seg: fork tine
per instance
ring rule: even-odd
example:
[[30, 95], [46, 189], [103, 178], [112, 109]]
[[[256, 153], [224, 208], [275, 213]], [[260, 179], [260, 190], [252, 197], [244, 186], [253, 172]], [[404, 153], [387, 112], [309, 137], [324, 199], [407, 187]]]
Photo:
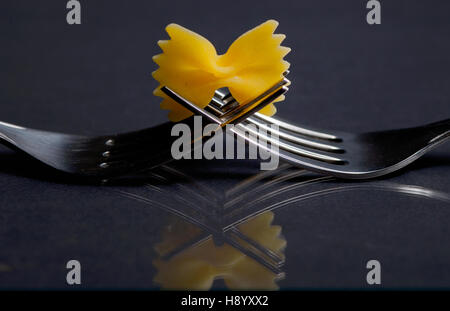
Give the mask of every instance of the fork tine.
[[[316, 138], [338, 142], [342, 142], [342, 139], [335, 135], [308, 129], [293, 125], [287, 122], [280, 120], [276, 118], [267, 116], [260, 113], [255, 113], [254, 116], [266, 122], [278, 125], [281, 128], [292, 132], [298, 134], [314, 138]], [[298, 143], [302, 144], [304, 143], [309, 146], [318, 149], [326, 151], [330, 151], [341, 152], [340, 149], [334, 146], [328, 146], [322, 145], [318, 143], [301, 141], [301, 139], [292, 138], [292, 136], [286, 133], [285, 138], [289, 138]], [[230, 91], [220, 89], [215, 91], [214, 99], [215, 99], [221, 102], [227, 98], [231, 98], [231, 100], [221, 107], [224, 107], [230, 105], [237, 102], [232, 98]], [[287, 84], [291, 82], [286, 78], [282, 80]], [[289, 73], [289, 69], [282, 75], [287, 76]], [[255, 118], [252, 118], [252, 121], [255, 121]]]
[[286, 132], [281, 131], [270, 128], [266, 123], [256, 118], [250, 117], [246, 119], [250, 123], [254, 124], [259, 127], [267, 131], [274, 133], [285, 140], [307, 147], [323, 151], [338, 153], [343, 153], [344, 151], [342, 148], [328, 144], [319, 143], [286, 133]]
[[229, 237], [226, 233], [223, 237], [226, 243], [230, 244], [230, 245], [238, 250], [247, 256], [251, 258], [271, 271], [278, 277], [283, 277], [284, 274], [280, 267], [270, 259], [268, 260], [265, 256], [261, 256], [260, 252], [252, 247], [246, 247], [239, 243], [240, 240], [239, 237], [231, 233]]
[[241, 105], [235, 105], [235, 104], [232, 98], [229, 102], [223, 103], [222, 100], [231, 95], [220, 90], [216, 90], [212, 102], [204, 109], [199, 107], [166, 86], [161, 86], [161, 91], [169, 97], [190, 111], [195, 115], [200, 115], [205, 117], [211, 121], [223, 126], [224, 124], [233, 123], [235, 124], [245, 119], [250, 115], [263, 108], [288, 91], [287, 85], [291, 83], [285, 77], [274, 85], [253, 99], [246, 103]]
[[192, 112], [197, 115], [201, 115], [213, 122], [220, 124], [222, 123], [222, 120], [206, 110], [201, 108], [187, 100], [177, 93], [169, 88], [165, 86], [161, 87], [161, 89], [165, 94], [175, 101], [180, 104], [184, 107]]
[[[268, 199], [275, 198], [279, 195], [295, 189], [295, 190], [318, 183], [335, 179], [333, 176], [309, 175], [307, 170], [299, 170], [297, 174], [291, 174], [284, 176], [282, 180], [279, 180], [275, 183], [262, 187], [257, 191], [261, 194], [247, 196], [243, 196], [240, 200], [241, 201], [246, 200], [241, 204], [239, 204], [239, 208], [233, 209], [226, 214], [227, 218], [236, 214], [241, 214], [243, 210], [256, 205], [259, 209], [261, 207], [261, 203], [268, 200]], [[239, 201], [235, 201], [234, 204], [235, 206]], [[296, 181], [291, 183], [294, 179]]]
[[[339, 165], [346, 164], [346, 161], [342, 159], [307, 150], [291, 144], [283, 142], [277, 139], [275, 139], [267, 135], [263, 134], [249, 126], [247, 122], [243, 122], [246, 124], [238, 124], [231, 130], [248, 141], [253, 143], [269, 151], [271, 150], [267, 146], [263, 146], [259, 141], [262, 140], [271, 144], [278, 146], [280, 150], [286, 151], [292, 154], [332, 164], [337, 164]], [[246, 132], [252, 134], [248, 137], [246, 136]], [[255, 138], [250, 136], [255, 136]]]
[[271, 123], [278, 125], [279, 127], [290, 131], [299, 134], [315, 138], [334, 141], [339, 142], [343, 140], [337, 136], [330, 134], [316, 131], [307, 129], [293, 125], [287, 122], [282, 121], [276, 118], [267, 116], [260, 113], [255, 113], [255, 117], [256, 117], [265, 121]]
[[[206, 200], [201, 200], [201, 196], [193, 190], [188, 187], [184, 186], [179, 183], [174, 183], [176, 190], [174, 193], [170, 194], [170, 198], [174, 198], [183, 204], [187, 204], [196, 211], [204, 214], [203, 216], [208, 218], [214, 216], [214, 211], [210, 209], [204, 209], [203, 207], [206, 205], [214, 205], [214, 202]], [[166, 180], [168, 182], [174, 182], [173, 177], [169, 177], [156, 173], [148, 173], [156, 179]], [[151, 183], [146, 185], [149, 190], [154, 190], [154, 187]], [[162, 193], [166, 192], [162, 189], [158, 187], [158, 192]]]
[[259, 181], [273, 176], [282, 172], [292, 167], [290, 164], [285, 163], [280, 165], [276, 170], [272, 170], [262, 171], [238, 183], [230, 189], [225, 192], [225, 197], [230, 198], [235, 197], [238, 193], [242, 193], [252, 189], [255, 184]]
[[223, 115], [223, 110], [222, 112], [220, 104], [217, 103], [221, 101], [216, 98], [213, 98], [209, 105], [204, 108], [207, 111], [212, 113], [217, 116]]
[[198, 246], [204, 243], [213, 237], [210, 233], [206, 231], [207, 232], [202, 232], [197, 236], [186, 242], [185, 242], [171, 250], [167, 253], [161, 256], [162, 260], [170, 260], [188, 249]]
[[[280, 188], [276, 188], [272, 191], [262, 196], [258, 196], [245, 204], [227, 214], [226, 216], [228, 225], [224, 226], [224, 230], [227, 230], [249, 220], [250, 219], [270, 210], [274, 202], [279, 202], [289, 201], [289, 198], [283, 201], [280, 201], [277, 197], [281, 194], [296, 189], [304, 188], [309, 186], [334, 180], [335, 178], [331, 176], [323, 176], [307, 179], [307, 180], [287, 185]], [[312, 192], [307, 194], [313, 195], [318, 192], [316, 192]], [[242, 213], [246, 216], [241, 217]]]
[[[288, 89], [286, 86], [282, 86], [282, 87], [271, 94], [259, 103], [259, 104], [254, 105], [254, 104], [254, 103], [249, 104], [237, 107], [237, 108], [232, 110], [231, 113], [235, 115], [240, 115], [236, 118], [233, 116], [226, 120], [227, 123], [230, 123], [237, 124], [243, 120], [244, 120], [249, 116], [255, 113], [255, 111], [258, 111], [271, 103], [276, 99], [288, 91]], [[239, 114], [245, 109], [246, 105], [247, 107], [253, 105], [254, 106], [247, 111], [242, 114]], [[251, 102], [257, 102], [262, 95], [256, 99]], [[241, 111], [234, 111], [236, 110], [243, 110]]]
[[255, 186], [250, 190], [241, 194], [241, 195], [236, 196], [232, 199], [227, 201], [224, 205], [224, 209], [229, 209], [234, 206], [241, 202], [246, 198], [253, 196], [259, 193], [263, 193], [269, 188], [275, 185], [277, 185], [287, 180], [308, 174], [308, 171], [304, 170], [296, 170], [294, 171], [289, 171], [279, 176], [276, 176], [265, 182], [261, 185]]
[[[160, 166], [159, 165], [158, 169], [165, 171], [169, 174], [174, 177], [179, 178], [187, 182], [195, 188], [198, 192], [202, 193], [204, 197], [207, 197], [216, 196], [217, 194], [214, 190], [208, 187], [201, 184], [195, 179], [179, 170], [172, 167], [166, 164], [164, 164]], [[208, 199], [208, 202], [211, 202], [210, 199]]]
[[[245, 104], [243, 103], [236, 108], [226, 113], [223, 117], [228, 118], [228, 115], [236, 115], [260, 101], [260, 103], [257, 110], [263, 108], [262, 104], [267, 105], [271, 102], [283, 94], [276, 95], [275, 97], [275, 93], [280, 92], [280, 89], [284, 89], [284, 94], [288, 89], [286, 85], [290, 84], [290, 81], [284, 78], [256, 97]], [[268, 101], [269, 97], [271, 100], [270, 102]], [[265, 101], [261, 101], [265, 98]], [[252, 108], [255, 109], [255, 107]]]
[[219, 89], [215, 91], [215, 96], [221, 99], [223, 99], [230, 95], [230, 93], [224, 90], [220, 89]]
[[212, 189], [203, 185], [198, 182], [193, 178], [185, 174], [178, 170], [166, 165], [160, 165], [157, 170], [161, 170], [170, 176], [167, 178], [178, 178], [184, 181], [189, 182], [189, 186], [192, 186], [193, 189], [190, 189], [190, 187], [180, 184], [181, 190], [182, 190], [181, 194], [185, 193], [190, 194], [194, 197], [201, 201], [210, 205], [214, 205], [215, 208], [218, 203], [218, 194]]
[[236, 227], [232, 227], [227, 233], [229, 232], [232, 237], [241, 240], [255, 250], [255, 252], [260, 254], [260, 258], [261, 257], [270, 262], [270, 264], [276, 267], [281, 267], [284, 265], [285, 259], [281, 256], [272, 250], [262, 245], [250, 237], [249, 237], [244, 234]]

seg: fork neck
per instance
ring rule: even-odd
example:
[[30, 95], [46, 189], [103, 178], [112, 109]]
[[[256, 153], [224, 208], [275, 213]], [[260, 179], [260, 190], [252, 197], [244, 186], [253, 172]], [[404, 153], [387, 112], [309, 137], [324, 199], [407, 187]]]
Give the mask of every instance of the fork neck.
[[446, 119], [441, 121], [440, 121], [429, 124], [423, 127], [435, 137], [429, 142], [434, 143], [437, 141], [441, 141], [449, 137], [450, 137], [450, 119]]

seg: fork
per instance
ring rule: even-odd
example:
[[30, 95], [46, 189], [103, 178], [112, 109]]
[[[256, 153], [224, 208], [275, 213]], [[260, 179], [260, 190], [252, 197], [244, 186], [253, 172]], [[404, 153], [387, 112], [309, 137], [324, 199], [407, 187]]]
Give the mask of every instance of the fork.
[[[364, 133], [351, 133], [339, 131], [326, 131], [300, 127], [277, 118], [269, 117], [259, 113], [256, 113], [231, 129], [234, 133], [247, 141], [271, 153], [290, 164], [323, 174], [348, 179], [364, 179], [373, 178], [388, 174], [398, 170], [415, 161], [426, 153], [447, 141], [450, 136], [450, 119], [416, 127]], [[232, 95], [228, 92], [219, 91], [215, 95], [227, 105], [234, 105]], [[268, 144], [276, 146], [278, 150], [274, 151]], [[266, 135], [270, 132], [276, 135]]]
[[[151, 128], [127, 133], [94, 137], [90, 137], [58, 133], [27, 128], [3, 122], [0, 122], [0, 143], [17, 150], [24, 152], [49, 166], [66, 173], [89, 177], [106, 181], [111, 178], [127, 175], [165, 163], [172, 160], [171, 151], [172, 144], [177, 137], [172, 137], [171, 133], [174, 123], [170, 121]], [[214, 131], [228, 124], [236, 124], [270, 103], [288, 91], [289, 81], [284, 78], [255, 98], [241, 105], [233, 101], [233, 105], [222, 105], [223, 109], [218, 106], [216, 98], [204, 110], [188, 101], [166, 86], [162, 87], [162, 91], [189, 109], [213, 122], [217, 127], [209, 132], [203, 133], [203, 137], [194, 137], [193, 141], [206, 138]], [[195, 117], [193, 116], [181, 122], [188, 125], [194, 134]], [[191, 144], [195, 148], [197, 144]]]
[[[450, 119], [444, 120], [426, 125], [410, 128], [364, 133], [350, 133], [338, 131], [326, 131], [300, 127], [285, 121], [258, 113], [255, 113], [230, 129], [237, 135], [247, 141], [291, 164], [312, 171], [331, 176], [348, 179], [365, 179], [374, 178], [394, 172], [408, 165], [447, 140], [450, 136]], [[220, 109], [214, 112], [219, 118], [229, 106], [234, 107], [237, 103], [229, 91], [221, 89], [216, 91], [212, 105]], [[276, 150], [271, 149], [271, 145], [277, 146]], [[192, 108], [192, 113], [197, 113]], [[276, 135], [266, 135], [271, 133]]]
[[[233, 128], [233, 132], [247, 141], [274, 154], [284, 161], [311, 171], [346, 179], [363, 179], [374, 178], [394, 172], [406, 166], [419, 158], [429, 151], [444, 143], [450, 136], [450, 119], [416, 127], [364, 133], [351, 133], [339, 131], [323, 131], [300, 127], [287, 122], [260, 114], [256, 114]], [[273, 152], [267, 143], [278, 146], [278, 151]], [[275, 133], [277, 138], [264, 134], [268, 132]], [[272, 128], [273, 123], [278, 126], [278, 130]], [[255, 130], [255, 127], [263, 131]]]

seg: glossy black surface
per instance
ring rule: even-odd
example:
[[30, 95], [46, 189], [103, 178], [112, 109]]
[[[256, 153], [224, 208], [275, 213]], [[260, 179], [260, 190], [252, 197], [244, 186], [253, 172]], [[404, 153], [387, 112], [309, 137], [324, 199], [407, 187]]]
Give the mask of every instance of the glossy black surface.
[[[369, 182], [344, 182], [285, 167], [264, 179], [257, 179], [250, 187], [236, 190], [238, 184], [260, 173], [258, 161], [198, 161], [177, 163], [170, 167], [189, 176], [190, 181], [171, 176], [168, 181], [154, 176], [143, 178], [151, 187], [142, 186], [142, 180], [107, 186], [81, 184], [1, 147], [0, 158], [0, 288], [66, 288], [66, 262], [74, 258], [82, 263], [82, 288], [145, 288], [202, 286], [206, 288], [274, 287], [272, 276], [259, 260], [248, 259], [229, 245], [229, 237], [220, 235], [219, 230], [255, 212], [260, 221], [249, 230], [247, 221], [247, 237], [278, 242], [278, 257], [284, 262], [279, 271], [286, 276], [275, 283], [281, 288], [366, 288], [366, 261], [377, 258], [382, 264], [382, 286], [390, 288], [405, 287], [450, 288], [450, 177], [450, 147], [446, 144], [397, 174]], [[228, 1], [197, 1], [195, 5], [186, 1], [91, 1], [83, 4], [82, 26], [68, 26], [65, 21], [65, 1], [32, 2], [16, 0], [0, 2], [0, 120], [30, 127], [87, 135], [126, 131], [149, 127], [166, 121], [166, 113], [158, 109], [159, 100], [151, 94], [156, 85], [149, 74], [157, 68], [150, 57], [160, 52], [155, 41], [168, 37], [163, 29], [169, 22], [176, 22], [203, 34], [223, 52], [238, 35], [269, 18], [280, 20], [279, 32], [288, 34], [284, 45], [293, 48], [287, 58], [291, 65], [289, 78], [293, 81], [286, 101], [277, 105], [280, 117], [308, 126], [354, 132], [414, 126], [448, 118], [450, 114], [450, 26], [448, 1], [383, 1], [382, 6], [382, 25], [369, 27], [365, 20], [365, 1]], [[211, 232], [215, 233], [214, 241], [206, 240], [206, 251], [199, 246], [180, 248], [177, 256], [191, 256], [194, 264], [208, 262], [199, 270], [212, 272], [192, 284], [181, 283], [182, 276], [197, 270], [179, 263], [173, 279], [162, 277], [168, 253], [189, 237], [207, 237]], [[225, 259], [234, 260], [233, 270], [224, 270]], [[186, 215], [198, 220], [195, 225], [186, 223]], [[211, 285], [211, 274], [221, 278]], [[265, 207], [274, 209], [258, 214]]]

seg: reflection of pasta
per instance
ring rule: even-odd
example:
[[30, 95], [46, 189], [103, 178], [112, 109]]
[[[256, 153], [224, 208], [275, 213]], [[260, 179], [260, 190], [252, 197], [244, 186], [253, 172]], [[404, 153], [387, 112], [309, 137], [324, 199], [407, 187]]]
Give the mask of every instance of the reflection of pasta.
[[8, 272], [12, 270], [13, 269], [9, 266], [5, 264], [0, 263], [0, 273], [3, 272]]
[[[166, 289], [180, 289], [207, 290], [211, 288], [215, 279], [222, 278], [229, 289], [268, 289], [273, 290], [278, 289], [276, 282], [276, 277], [274, 273], [229, 245], [216, 246], [211, 238], [205, 242], [194, 246], [166, 261], [158, 259], [153, 262], [158, 271], [154, 281]], [[241, 232], [281, 256], [287, 242], [280, 236], [282, 227], [270, 225], [275, 215], [271, 212], [267, 212], [252, 219], [238, 227]], [[185, 227], [181, 230], [177, 230], [181, 237], [171, 237], [167, 230], [163, 234], [164, 240], [156, 246], [156, 250], [161, 255], [161, 250], [173, 247], [170, 242], [184, 240], [183, 236], [190, 233]]]
[[[283, 78], [283, 74], [289, 67], [289, 63], [283, 60], [284, 56], [289, 52], [290, 48], [279, 46], [286, 36], [279, 34], [273, 34], [278, 24], [275, 20], [270, 20], [241, 35], [231, 46], [224, 55], [218, 55], [213, 45], [205, 38], [179, 25], [171, 24], [165, 28], [171, 39], [158, 41], [163, 53], [153, 57], [154, 61], [160, 66], [152, 75], [161, 84], [153, 93], [163, 98], [160, 108], [169, 110], [169, 120], [178, 121], [189, 117], [192, 113], [169, 98], [160, 90], [161, 86], [166, 85], [190, 101], [203, 108], [208, 105], [217, 89], [227, 86], [234, 97], [241, 105], [261, 94]], [[268, 105], [260, 111], [272, 116], [276, 111], [274, 105]], [[281, 97], [276, 101], [280, 101], [285, 98]]]

